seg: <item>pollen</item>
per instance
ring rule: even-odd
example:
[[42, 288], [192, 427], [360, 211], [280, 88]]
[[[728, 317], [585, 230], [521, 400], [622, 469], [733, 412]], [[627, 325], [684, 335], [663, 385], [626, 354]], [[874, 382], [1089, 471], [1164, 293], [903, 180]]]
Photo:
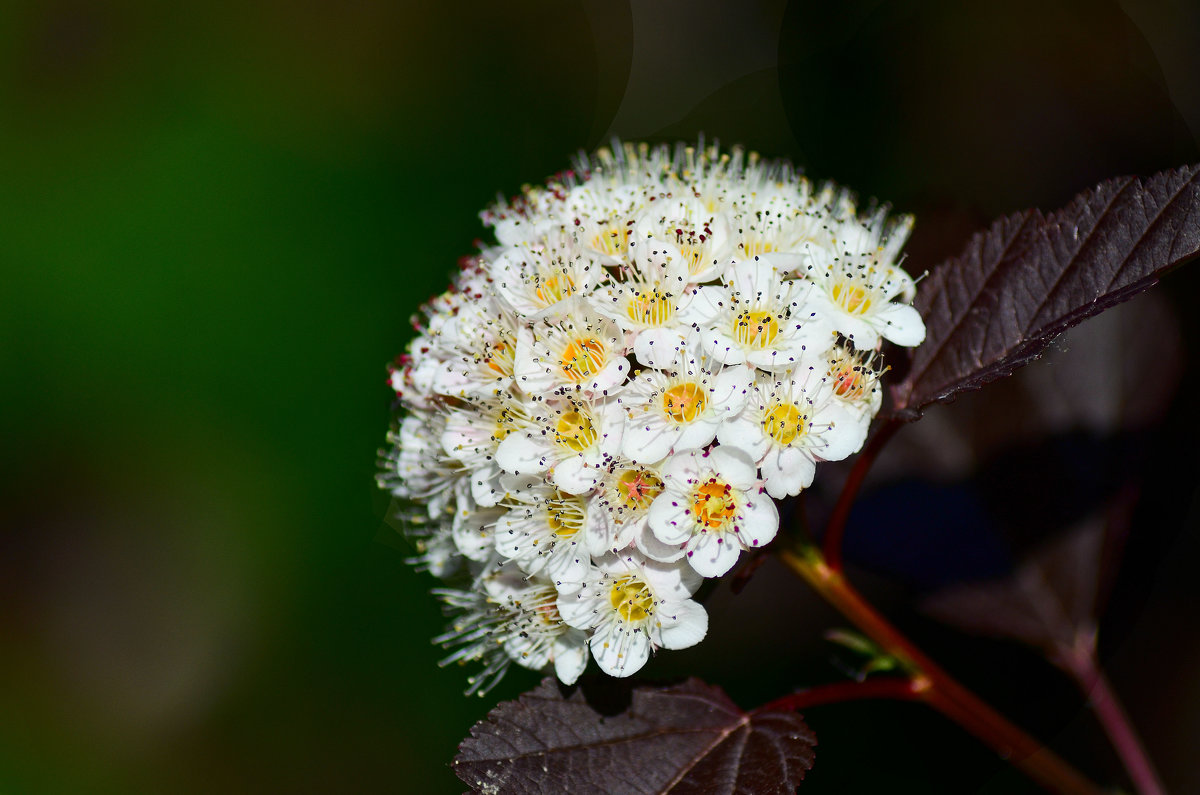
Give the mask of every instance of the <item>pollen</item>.
[[564, 348], [560, 361], [561, 368], [566, 377], [573, 381], [577, 382], [594, 375], [604, 368], [606, 354], [606, 348], [600, 340], [594, 338], [575, 339]]
[[663, 489], [663, 482], [652, 473], [639, 469], [629, 469], [622, 472], [617, 480], [616, 486], [620, 503], [629, 510], [645, 511]]
[[648, 618], [653, 612], [654, 603], [653, 596], [646, 584], [635, 577], [624, 577], [615, 581], [610, 593], [610, 600], [612, 607], [628, 622], [641, 622]]
[[715, 478], [711, 478], [695, 489], [692, 500], [692, 511], [698, 523], [708, 530], [722, 530], [736, 515], [736, 505], [731, 496], [731, 490], [728, 485]]
[[735, 336], [740, 343], [760, 348], [764, 348], [772, 343], [778, 335], [780, 331], [778, 314], [768, 311], [744, 311], [736, 317]]
[[703, 412], [707, 405], [707, 397], [703, 388], [694, 382], [686, 382], [675, 386], [667, 390], [662, 396], [662, 407], [667, 416], [678, 423], [689, 423], [697, 419]]
[[789, 445], [806, 432], [807, 417], [801, 414], [794, 404], [778, 404], [766, 413], [762, 421], [762, 426], [765, 433], [781, 445]]
[[576, 410], [563, 413], [557, 423], [555, 429], [557, 443], [575, 452], [582, 452], [590, 447], [597, 440], [598, 435], [590, 419], [584, 414]]

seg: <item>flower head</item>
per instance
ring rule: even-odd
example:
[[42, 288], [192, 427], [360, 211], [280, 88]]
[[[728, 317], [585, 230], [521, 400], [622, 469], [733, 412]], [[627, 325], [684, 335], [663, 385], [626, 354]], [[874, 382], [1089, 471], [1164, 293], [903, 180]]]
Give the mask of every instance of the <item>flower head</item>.
[[797, 494], [812, 483], [819, 462], [841, 459], [859, 450], [882, 398], [877, 352], [881, 340], [913, 346], [925, 335], [921, 319], [910, 304], [916, 284], [898, 263], [910, 220], [888, 221], [885, 211], [863, 218], [848, 193], [829, 186], [816, 191], [786, 163], [765, 162], [739, 149], [620, 144], [580, 160], [572, 171], [483, 212], [497, 240], [463, 263], [449, 291], [430, 300], [414, 323], [417, 334], [389, 373], [401, 413], [382, 458], [380, 484], [394, 494], [419, 552], [416, 564], [452, 582], [438, 592], [456, 618], [440, 641], [452, 649], [449, 660], [483, 665], [470, 690], [484, 691], [512, 664], [554, 670], [562, 682], [574, 682], [591, 657], [609, 675], [628, 676], [642, 667], [656, 650], [686, 648], [705, 637], [708, 614], [691, 598], [702, 578], [728, 574], [744, 551], [770, 544], [780, 524], [774, 499]]

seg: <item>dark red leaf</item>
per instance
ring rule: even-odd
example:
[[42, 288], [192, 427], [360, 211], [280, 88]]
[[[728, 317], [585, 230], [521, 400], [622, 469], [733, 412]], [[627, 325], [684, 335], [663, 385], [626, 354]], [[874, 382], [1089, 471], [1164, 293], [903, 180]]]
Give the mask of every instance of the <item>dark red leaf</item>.
[[720, 689], [695, 679], [670, 687], [634, 686], [623, 711], [600, 710], [585, 698], [586, 687], [564, 691], [551, 676], [515, 701], [502, 703], [472, 729], [452, 764], [456, 774], [477, 792], [518, 793], [610, 792], [726, 795], [738, 793], [793, 793], [813, 763], [816, 738], [797, 713], [789, 711], [742, 712]]
[[897, 413], [913, 420], [923, 407], [995, 380], [1039, 357], [1053, 338], [1071, 326], [1152, 286], [1164, 272], [1200, 253], [1200, 165], [1160, 173], [1144, 180], [1132, 177], [1113, 179], [1077, 196], [1065, 207], [1047, 216], [1035, 209], [1000, 219], [969, 242], [963, 253], [938, 267], [919, 287], [916, 305], [926, 322], [926, 341], [912, 352], [910, 372], [892, 391]]

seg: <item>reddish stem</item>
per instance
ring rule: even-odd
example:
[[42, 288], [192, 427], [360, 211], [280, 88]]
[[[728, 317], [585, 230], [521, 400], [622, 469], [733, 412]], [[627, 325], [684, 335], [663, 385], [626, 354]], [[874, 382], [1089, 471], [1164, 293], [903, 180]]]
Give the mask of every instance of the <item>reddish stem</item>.
[[927, 686], [927, 681], [922, 678], [898, 677], [891, 676], [866, 679], [862, 681], [846, 681], [823, 685], [781, 697], [758, 708], [756, 712], [775, 710], [803, 710], [811, 707], [856, 700], [878, 699], [918, 700], [923, 698], [923, 691]]
[[1055, 661], [1072, 675], [1089, 701], [1098, 719], [1118, 754], [1135, 788], [1140, 795], [1164, 795], [1165, 789], [1128, 716], [1110, 683], [1097, 663], [1090, 645], [1081, 645], [1075, 649], [1055, 657]]
[[921, 683], [920, 698], [964, 728], [1050, 791], [1067, 795], [1094, 795], [1100, 790], [1072, 767], [1029, 735], [1010, 722], [952, 677], [923, 653], [884, 618], [849, 584], [841, 572], [827, 565], [819, 552], [810, 546], [800, 555], [787, 550], [779, 552], [783, 562], [810, 583], [825, 599], [910, 672], [913, 683]]
[[836, 571], [842, 571], [842, 540], [846, 524], [859, 489], [875, 459], [886, 444], [898, 429], [905, 423], [897, 417], [891, 417], [882, 424], [857, 458], [844, 484], [841, 492], [827, 523], [823, 537], [823, 549], [826, 565]]

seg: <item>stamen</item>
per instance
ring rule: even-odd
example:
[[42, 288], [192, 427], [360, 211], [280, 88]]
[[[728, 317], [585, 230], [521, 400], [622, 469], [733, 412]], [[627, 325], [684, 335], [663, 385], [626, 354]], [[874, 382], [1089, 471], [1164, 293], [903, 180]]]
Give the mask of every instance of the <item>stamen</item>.
[[578, 382], [599, 372], [604, 367], [606, 355], [606, 349], [603, 343], [598, 339], [589, 337], [572, 341], [565, 347], [560, 360], [560, 365], [563, 372], [570, 380]]
[[692, 511], [698, 522], [708, 530], [722, 530], [736, 515], [736, 505], [731, 498], [731, 490], [729, 486], [715, 478], [711, 478], [696, 488], [693, 494]]
[[779, 317], [776, 313], [768, 311], [751, 311], [747, 310], [739, 314], [736, 319], [735, 332], [737, 340], [743, 344], [760, 348], [764, 348], [772, 343], [779, 334]]
[[652, 473], [639, 469], [629, 469], [622, 472], [617, 479], [616, 487], [621, 504], [628, 509], [641, 511], [646, 510], [663, 489], [663, 482]]
[[667, 296], [660, 294], [657, 288], [653, 288], [650, 292], [646, 293], [635, 291], [626, 311], [630, 319], [650, 326], [657, 327], [667, 324], [674, 317], [675, 307], [674, 302]]
[[642, 622], [653, 613], [654, 602], [652, 594], [646, 584], [634, 577], [628, 576], [617, 580], [612, 587], [610, 594], [610, 601], [613, 608], [617, 610], [626, 621], [633, 622]]
[[575, 452], [582, 452], [590, 447], [597, 439], [598, 435], [590, 419], [584, 414], [577, 410], [573, 410], [564, 413], [558, 420], [555, 430], [557, 443]]
[[664, 412], [673, 420], [678, 423], [692, 422], [702, 414], [707, 404], [707, 397], [703, 388], [694, 382], [686, 382], [672, 387], [664, 393], [662, 403]]
[[569, 538], [577, 534], [582, 528], [585, 522], [586, 511], [579, 501], [568, 496], [560, 493], [559, 497], [547, 501], [546, 509], [547, 513], [547, 523], [552, 533], [561, 538]]
[[613, 224], [602, 229], [592, 238], [591, 245], [595, 249], [611, 256], [624, 256], [628, 251], [628, 242], [631, 235], [631, 229], [627, 226]]
[[483, 361], [488, 368], [503, 376], [512, 376], [514, 368], [514, 352], [511, 346], [503, 341], [498, 341], [490, 346]]
[[802, 415], [794, 404], [777, 404], [763, 417], [762, 426], [766, 434], [782, 445], [789, 445], [799, 437], [806, 433], [807, 417]]
[[866, 287], [848, 280], [837, 282], [833, 287], [831, 293], [833, 300], [846, 311], [853, 314], [864, 314], [869, 311], [872, 303]]
[[547, 278], [535, 278], [536, 287], [535, 294], [539, 301], [547, 305], [555, 303], [571, 295], [575, 287], [574, 282], [569, 275], [564, 272]]

